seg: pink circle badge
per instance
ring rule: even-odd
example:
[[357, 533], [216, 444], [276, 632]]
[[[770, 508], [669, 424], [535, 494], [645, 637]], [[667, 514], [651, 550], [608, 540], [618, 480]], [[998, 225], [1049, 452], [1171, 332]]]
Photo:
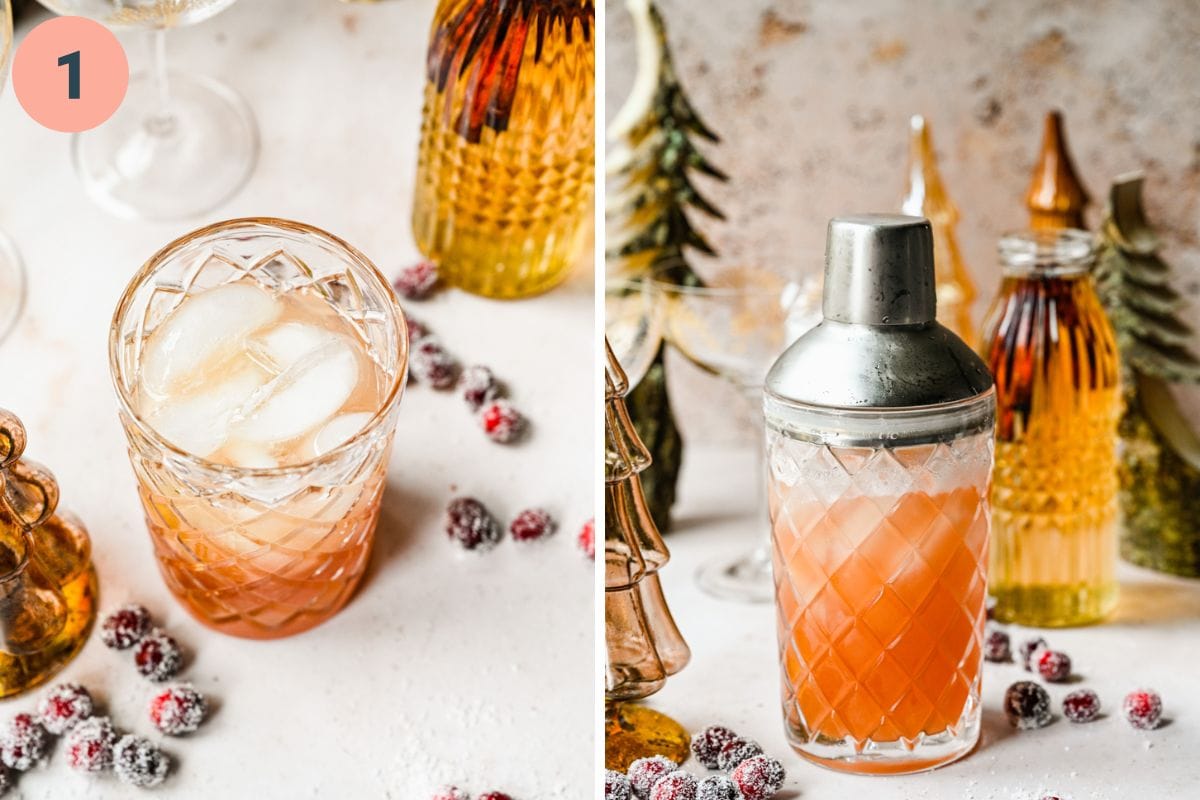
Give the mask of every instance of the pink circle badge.
[[124, 98], [129, 80], [128, 62], [124, 50], [115, 36], [103, 24], [81, 17], [68, 16], [54, 18], [38, 25], [27, 35], [15, 53], [12, 65], [13, 88], [18, 100], [28, 115], [44, 127], [63, 132], [79, 132], [91, 129], [105, 122], [116, 110]]

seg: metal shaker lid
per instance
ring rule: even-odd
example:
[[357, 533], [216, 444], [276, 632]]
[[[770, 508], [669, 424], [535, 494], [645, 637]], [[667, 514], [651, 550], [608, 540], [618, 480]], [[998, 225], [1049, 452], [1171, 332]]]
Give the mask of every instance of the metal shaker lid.
[[896, 215], [863, 215], [834, 218], [828, 225], [823, 301], [823, 321], [796, 341], [777, 360], [766, 378], [765, 391], [775, 399], [828, 408], [910, 408], [951, 403], [979, 396], [992, 388], [992, 378], [984, 362], [956, 335], [937, 322], [932, 230], [928, 219]]

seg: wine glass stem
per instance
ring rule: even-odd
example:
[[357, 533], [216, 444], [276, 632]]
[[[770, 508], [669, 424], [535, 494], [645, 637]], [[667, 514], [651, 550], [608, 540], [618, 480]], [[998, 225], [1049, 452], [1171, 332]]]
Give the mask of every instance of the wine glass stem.
[[159, 27], [149, 31], [153, 62], [152, 68], [155, 89], [157, 96], [158, 110], [146, 123], [152, 135], [166, 137], [174, 131], [175, 119], [172, 107], [166, 48], [166, 28]]
[[[752, 557], [758, 566], [766, 568], [770, 560], [770, 533], [769, 508], [767, 492], [764, 417], [762, 405], [762, 386], [740, 386], [753, 429], [754, 453], [754, 498], [753, 521], [756, 539]], [[758, 535], [759, 525], [763, 533]]]

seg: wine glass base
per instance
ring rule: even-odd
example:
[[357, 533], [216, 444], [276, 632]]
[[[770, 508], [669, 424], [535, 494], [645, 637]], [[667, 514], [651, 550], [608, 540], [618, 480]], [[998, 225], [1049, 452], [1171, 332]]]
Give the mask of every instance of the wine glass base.
[[711, 561], [701, 566], [696, 575], [697, 584], [706, 593], [720, 599], [749, 603], [767, 603], [773, 601], [774, 589], [771, 562], [756, 550], [733, 559], [726, 557]]
[[0, 342], [4, 341], [11, 332], [20, 316], [23, 309], [26, 291], [26, 283], [25, 274], [20, 255], [11, 239], [0, 230]]
[[98, 128], [73, 136], [72, 148], [76, 169], [89, 195], [104, 209], [124, 218], [151, 220], [175, 220], [206, 213], [232, 196], [246, 182], [257, 160], [259, 139], [256, 121], [248, 105], [236, 92], [216, 80], [170, 72], [170, 94], [169, 115], [163, 116], [159, 91], [151, 74], [132, 76], [126, 98], [114, 116]]

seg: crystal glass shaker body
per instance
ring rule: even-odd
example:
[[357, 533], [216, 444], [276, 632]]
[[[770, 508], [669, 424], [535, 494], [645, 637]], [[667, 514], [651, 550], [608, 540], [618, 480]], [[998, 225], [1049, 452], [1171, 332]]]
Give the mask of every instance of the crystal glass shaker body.
[[1082, 230], [1061, 230], [1008, 235], [999, 243], [1005, 277], [985, 330], [986, 358], [997, 382], [996, 468], [993, 491], [993, 546], [991, 560], [991, 592], [996, 598], [997, 619], [1033, 626], [1069, 626], [1097, 621], [1111, 612], [1117, 600], [1117, 425], [1120, 412], [1119, 361], [1114, 331], [1098, 299], [1089, 271], [1093, 260], [1093, 237]]
[[842, 771], [885, 774], [919, 771], [960, 758], [974, 746], [980, 731], [980, 681], [989, 530], [988, 489], [992, 464], [993, 388], [985, 366], [969, 347], [935, 320], [932, 235], [927, 221], [914, 217], [868, 216], [836, 219], [830, 223], [823, 322], [781, 355], [768, 377], [764, 399], [783, 715], [789, 743], [805, 758]]

